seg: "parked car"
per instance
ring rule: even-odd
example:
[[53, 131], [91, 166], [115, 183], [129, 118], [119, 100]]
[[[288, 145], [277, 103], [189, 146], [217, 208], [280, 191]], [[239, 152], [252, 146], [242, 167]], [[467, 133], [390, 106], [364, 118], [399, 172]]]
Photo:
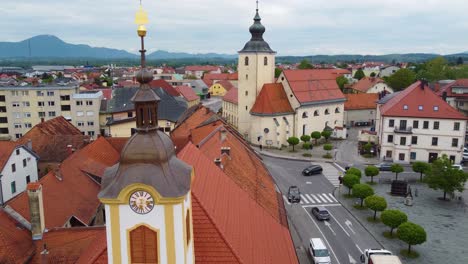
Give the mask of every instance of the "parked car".
[[299, 203], [301, 200], [300, 193], [301, 195], [299, 188], [296, 186], [290, 186], [288, 190], [287, 198], [290, 203]]
[[303, 170], [302, 173], [305, 176], [309, 176], [314, 174], [318, 174], [322, 173], [323, 170], [321, 166], [319, 165], [311, 165]]
[[329, 253], [329, 252], [321, 238], [311, 238], [310, 240], [309, 247], [309, 251], [312, 258], [314, 264], [329, 264], [331, 263], [331, 259]]
[[463, 161], [467, 161], [468, 159], [468, 152], [463, 152], [463, 158], [462, 156]]
[[377, 164], [376, 167], [379, 168], [380, 171], [391, 171], [391, 167], [393, 164], [394, 163], [386, 162], [382, 162], [384, 163]]
[[453, 168], [460, 170], [463, 170], [463, 167], [461, 165], [457, 164], [453, 164], [452, 167]]
[[325, 207], [321, 206], [317, 207], [313, 207], [311, 210], [311, 213], [315, 216], [317, 220], [328, 220], [330, 219], [330, 215], [328, 211]]

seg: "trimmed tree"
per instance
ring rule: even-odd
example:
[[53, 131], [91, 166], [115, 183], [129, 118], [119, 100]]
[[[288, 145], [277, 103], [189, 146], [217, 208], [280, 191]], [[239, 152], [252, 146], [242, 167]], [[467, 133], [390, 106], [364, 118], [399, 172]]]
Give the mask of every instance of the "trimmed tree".
[[430, 164], [425, 162], [419, 161], [417, 161], [412, 164], [412, 168], [414, 172], [420, 173], [420, 181], [424, 180], [423, 179], [423, 173], [426, 174], [428, 173], [431, 168]]
[[352, 167], [348, 169], [345, 174], [352, 174], [358, 176], [360, 179], [362, 175], [362, 174], [361, 170], [355, 167]]
[[321, 134], [321, 136], [325, 138], [326, 142], [328, 142], [328, 140], [331, 136], [332, 132], [330, 131], [322, 131]]
[[375, 195], [371, 195], [371, 196], [366, 197], [364, 201], [365, 205], [370, 209], [374, 211], [374, 215], [373, 219], [376, 220], [376, 216], [378, 210], [380, 212], [386, 209], [387, 205], [387, 203], [384, 197], [379, 196]]
[[300, 139], [305, 143], [309, 142], [311, 138], [309, 135], [302, 135]]
[[391, 171], [395, 173], [396, 177], [395, 180], [399, 179], [398, 178], [398, 174], [404, 171], [404, 168], [399, 164], [395, 164], [397, 163], [393, 164], [392, 163], [391, 170]]
[[370, 153], [370, 152], [372, 148], [372, 144], [370, 142], [366, 143], [364, 146], [363, 144], [363, 148], [365, 152], [366, 153]]
[[411, 222], [406, 222], [402, 224], [398, 227], [398, 229], [397, 234], [399, 239], [407, 243], [408, 245], [408, 254], [411, 253], [411, 246], [424, 243], [426, 241], [427, 237], [426, 231], [421, 226]]
[[365, 168], [365, 174], [367, 177], [371, 177], [371, 183], [373, 183], [373, 177], [378, 175], [379, 173], [379, 169], [376, 167], [372, 165], [370, 165]]
[[365, 75], [362, 69], [358, 69], [355, 74], [354, 77], [355, 79], [360, 80], [365, 77]]
[[302, 148], [307, 150], [310, 149], [311, 149], [311, 143], [309, 142], [305, 142], [304, 144], [303, 142]]
[[318, 143], [318, 141], [321, 137], [322, 136], [320, 132], [319, 131], [315, 131], [311, 133], [311, 136], [315, 141], [316, 146]]
[[294, 146], [298, 144], [299, 144], [299, 138], [295, 137], [289, 137], [287, 140], [288, 143], [292, 146], [293, 150], [294, 151], [295, 151]]
[[390, 236], [393, 236], [393, 230], [402, 224], [406, 222], [407, 222], [407, 215], [403, 212], [399, 210], [386, 210], [381, 213], [381, 219], [382, 223], [391, 228], [390, 232]]
[[363, 203], [364, 199], [374, 194], [374, 190], [373, 189], [370, 185], [366, 184], [355, 184], [352, 188], [352, 195], [355, 197], [360, 199], [360, 207], [363, 207]]
[[425, 181], [429, 187], [435, 190], [441, 190], [444, 192], [443, 199], [446, 200], [446, 193], [452, 194], [456, 191], [462, 192], [464, 189], [464, 185], [468, 178], [468, 174], [463, 171], [456, 168], [452, 167], [452, 163], [450, 159], [445, 154], [433, 162], [431, 166], [430, 172], [426, 174]]
[[348, 195], [352, 194], [351, 193], [351, 189], [352, 189], [354, 185], [359, 184], [360, 180], [360, 178], [356, 175], [350, 174], [346, 174], [343, 178], [343, 185], [345, 185], [349, 190]]
[[333, 148], [334, 147], [330, 144], [325, 144], [323, 147], [324, 150], [327, 151], [327, 154], [323, 157], [328, 158], [332, 158], [331, 154], [330, 153], [330, 152]]

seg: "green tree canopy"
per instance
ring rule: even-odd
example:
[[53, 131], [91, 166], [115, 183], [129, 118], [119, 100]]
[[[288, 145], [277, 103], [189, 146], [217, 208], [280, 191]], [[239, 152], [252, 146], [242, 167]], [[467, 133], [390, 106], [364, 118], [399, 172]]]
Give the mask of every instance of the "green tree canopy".
[[295, 145], [299, 144], [299, 138], [295, 137], [289, 137], [287, 140], [288, 143], [293, 147], [293, 151], [295, 151], [294, 146], [295, 148]]
[[412, 84], [416, 81], [416, 75], [413, 71], [409, 69], [404, 68], [399, 70], [392, 75], [387, 78], [386, 79], [386, 83], [395, 91], [400, 91], [406, 88]]
[[318, 142], [318, 139], [320, 139], [322, 135], [321, 134], [319, 131], [315, 131], [311, 133], [311, 136], [315, 141], [316, 146]]
[[445, 154], [436, 160], [432, 163], [430, 172], [426, 174], [425, 181], [429, 187], [435, 190], [443, 190], [444, 194], [443, 198], [445, 201], [447, 193], [451, 194], [455, 191], [463, 192], [464, 188], [464, 185], [468, 178], [468, 174], [461, 170], [452, 167], [452, 163], [450, 159]]
[[275, 78], [278, 78], [282, 72], [283, 70], [279, 68], [275, 68]]
[[314, 68], [312, 64], [306, 59], [303, 59], [298, 66], [298, 69], [312, 69]]
[[349, 83], [347, 78], [343, 76], [340, 76], [336, 78], [336, 81], [341, 91], [343, 92], [344, 88], [345, 85]]
[[323, 147], [324, 150], [329, 151], [333, 149], [333, 145], [331, 144], [325, 144]]
[[359, 184], [360, 180], [360, 178], [356, 175], [350, 174], [346, 174], [343, 178], [343, 185], [345, 185], [349, 190], [348, 194], [351, 194], [351, 189], [352, 189], [354, 185]]
[[364, 201], [365, 205], [365, 206], [374, 211], [374, 215], [373, 219], [376, 220], [376, 217], [377, 211], [381, 212], [387, 208], [387, 203], [384, 197], [379, 196], [375, 195], [371, 195], [371, 196], [366, 197]]
[[371, 183], [373, 183], [373, 177], [378, 175], [379, 174], [379, 170], [376, 166], [370, 165], [365, 168], [365, 174], [367, 177], [371, 177]]
[[308, 135], [302, 135], [300, 139], [301, 139], [301, 141], [305, 142], [305, 143], [310, 141], [311, 137]]
[[399, 239], [407, 243], [408, 245], [408, 253], [412, 252], [411, 251], [411, 246], [424, 243], [426, 241], [427, 237], [426, 231], [421, 226], [411, 222], [406, 222], [402, 224], [398, 227], [398, 229], [397, 234]]
[[346, 174], [352, 174], [358, 176], [360, 179], [362, 175], [362, 174], [361, 170], [355, 167], [353, 167], [349, 168], [346, 172]]
[[399, 226], [403, 223], [407, 221], [407, 215], [403, 212], [399, 210], [386, 210], [381, 213], [381, 217], [382, 223], [391, 228], [390, 233], [391, 237], [393, 234], [393, 230]]
[[366, 153], [370, 153], [370, 152], [372, 148], [372, 144], [369, 142], [367, 143], [363, 146], [364, 150]]
[[365, 77], [365, 75], [362, 69], [358, 69], [355, 74], [354, 77], [355, 79], [360, 80]]
[[321, 132], [321, 136], [325, 138], [326, 142], [327, 142], [330, 137], [332, 133], [331, 131], [327, 131], [325, 130]]
[[374, 78], [375, 76], [376, 78], [376, 73], [375, 72], [371, 72], [370, 77]]
[[419, 79], [425, 79], [431, 82], [437, 81], [449, 78], [453, 75], [447, 61], [444, 57], [440, 56], [425, 63], [422, 68], [417, 77]]
[[363, 207], [363, 203], [364, 199], [374, 194], [374, 190], [373, 189], [370, 185], [366, 184], [355, 184], [352, 188], [352, 195], [355, 197], [360, 199], [360, 206]]
[[396, 164], [392, 164], [391, 169], [391, 171], [395, 173], [396, 177], [395, 180], [399, 179], [398, 178], [398, 174], [404, 171], [404, 167], [403, 169], [402, 165], [395, 163]]
[[412, 168], [414, 172], [420, 173], [420, 181], [424, 180], [423, 179], [422, 177], [423, 173], [425, 174], [429, 172], [431, 168], [431, 165], [428, 163], [420, 161], [417, 161], [412, 164]]

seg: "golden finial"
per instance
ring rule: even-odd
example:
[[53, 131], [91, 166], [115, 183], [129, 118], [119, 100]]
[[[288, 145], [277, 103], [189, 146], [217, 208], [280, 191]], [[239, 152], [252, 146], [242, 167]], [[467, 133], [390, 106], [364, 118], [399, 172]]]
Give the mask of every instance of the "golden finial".
[[149, 23], [147, 13], [142, 7], [141, 2], [140, 0], [140, 7], [136, 14], [135, 19], [135, 24], [139, 25], [138, 26], [137, 33], [138, 31], [138, 36], [142, 37], [146, 36], [146, 29], [145, 24]]

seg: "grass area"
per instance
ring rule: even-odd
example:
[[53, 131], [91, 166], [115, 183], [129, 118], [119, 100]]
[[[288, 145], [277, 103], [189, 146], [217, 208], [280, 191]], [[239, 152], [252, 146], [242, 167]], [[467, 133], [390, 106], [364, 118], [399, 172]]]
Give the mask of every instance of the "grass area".
[[413, 258], [417, 258], [419, 257], [419, 253], [418, 252], [413, 250], [410, 252], [409, 253], [407, 249], [402, 249], [401, 251], [400, 249], [400, 254], [405, 257], [415, 259]]
[[312, 157], [312, 154], [308, 153], [303, 153], [302, 156], [307, 157]]
[[367, 181], [366, 184], [371, 185], [375, 185], [378, 183], [374, 181], [374, 182]]
[[363, 205], [362, 208], [360, 204], [356, 204], [352, 206], [354, 207], [354, 208], [358, 210], [366, 210], [367, 208], [367, 207]]
[[369, 216], [371, 217], [367, 217], [367, 221], [373, 223], [380, 223], [381, 221], [379, 217], [378, 219], [378, 217], [374, 220], [373, 216]]
[[383, 234], [383, 236], [389, 239], [393, 239], [397, 238], [396, 233], [395, 235], [395, 231], [392, 237], [390, 234], [390, 231], [384, 231]]

